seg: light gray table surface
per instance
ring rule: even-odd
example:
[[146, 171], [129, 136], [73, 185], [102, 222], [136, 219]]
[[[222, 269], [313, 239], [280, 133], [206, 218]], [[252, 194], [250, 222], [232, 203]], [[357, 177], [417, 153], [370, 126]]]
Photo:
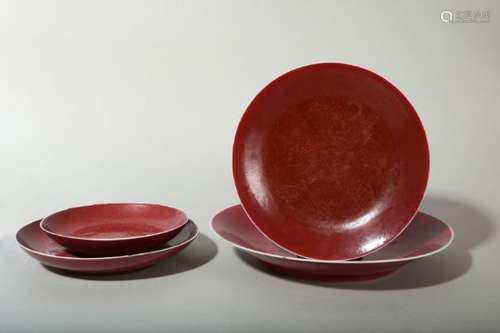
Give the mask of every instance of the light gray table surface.
[[[0, 1], [0, 332], [434, 332], [498, 332], [500, 315], [499, 206], [500, 172], [499, 133], [500, 109], [500, 7], [498, 1], [131, 1]], [[238, 255], [210, 231], [209, 222], [217, 211], [238, 202], [231, 174], [231, 146], [237, 123], [247, 104], [262, 87], [279, 74], [304, 64], [329, 61], [352, 63], [374, 70], [399, 87], [414, 105], [426, 128], [431, 150], [431, 174], [422, 210], [443, 219], [456, 230], [456, 241], [446, 252], [412, 264], [392, 276], [369, 282], [317, 284], [274, 275]], [[199, 226], [203, 235], [179, 256], [141, 272], [103, 277], [66, 275], [46, 269], [20, 250], [13, 235], [22, 225], [60, 209], [83, 204], [118, 201], [163, 203], [183, 208]], [[441, 11], [490, 11], [490, 23], [443, 23]]]

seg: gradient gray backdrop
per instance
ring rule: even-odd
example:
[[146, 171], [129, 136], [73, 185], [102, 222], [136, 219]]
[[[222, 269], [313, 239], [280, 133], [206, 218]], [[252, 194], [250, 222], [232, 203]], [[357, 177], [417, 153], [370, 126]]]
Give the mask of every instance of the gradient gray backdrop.
[[[500, 297], [499, 235], [495, 232], [500, 222], [499, 186], [500, 182], [499, 124], [500, 118], [500, 2], [488, 1], [121, 1], [14, 1], [0, 1], [0, 332], [10, 332], [386, 332], [498, 332]], [[397, 274], [375, 282], [320, 285], [294, 281], [265, 273], [250, 261], [241, 260], [231, 248], [214, 237], [209, 228], [210, 218], [219, 210], [238, 202], [231, 175], [231, 147], [236, 125], [247, 104], [263, 86], [278, 75], [297, 66], [324, 61], [348, 62], [374, 70], [398, 86], [415, 106], [427, 130], [431, 153], [431, 177], [422, 209], [441, 218], [456, 228], [456, 243], [446, 252], [409, 266]], [[84, 203], [130, 201], [165, 203], [183, 208], [198, 223], [204, 235], [178, 258], [142, 272], [107, 278], [68, 277], [45, 269], [18, 249], [13, 234], [23, 225], [56, 210]], [[441, 10], [490, 10], [490, 24], [447, 24], [440, 21]]]

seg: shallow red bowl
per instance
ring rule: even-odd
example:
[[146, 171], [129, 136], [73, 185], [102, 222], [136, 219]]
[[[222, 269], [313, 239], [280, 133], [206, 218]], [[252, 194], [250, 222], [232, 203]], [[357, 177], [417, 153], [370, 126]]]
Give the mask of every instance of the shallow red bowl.
[[393, 242], [379, 251], [360, 260], [348, 261], [327, 261], [295, 257], [277, 246], [258, 231], [249, 219], [240, 205], [236, 205], [226, 209], [217, 214], [212, 221], [212, 228], [217, 235], [238, 249], [255, 257], [276, 271], [307, 279], [332, 280], [345, 278], [350, 279], [361, 279], [382, 276], [393, 272], [402, 266], [415, 260], [433, 255], [443, 250], [451, 244], [454, 235], [452, 229], [445, 223], [429, 215], [422, 213], [418, 213], [408, 228]]
[[149, 204], [123, 203], [125, 204], [101, 204], [72, 208], [55, 213], [43, 219], [40, 224], [41, 229], [49, 236], [62, 245], [72, 251], [89, 255], [121, 255], [137, 253], [157, 248], [167, 241], [175, 236], [188, 221], [186, 214], [179, 210], [171, 207]]
[[190, 221], [183, 227], [177, 235], [166, 243], [159, 249], [152, 251], [123, 256], [101, 257], [85, 257], [79, 256], [69, 251], [46, 235], [40, 228], [40, 220], [27, 225], [18, 231], [16, 237], [20, 247], [32, 257], [44, 265], [60, 269], [77, 272], [100, 274], [125, 272], [137, 270], [150, 266], [162, 260], [175, 255], [191, 243], [198, 236], [198, 230], [194, 222]]
[[279, 246], [296, 255], [325, 260], [344, 260], [357, 258], [376, 251], [396, 238], [408, 225], [416, 213], [427, 184], [429, 165], [429, 154], [425, 132], [414, 108], [398, 89], [377, 74], [356, 66], [334, 63], [325, 63], [301, 67], [283, 75], [266, 86], [254, 99], [246, 110], [238, 126], [233, 147], [233, 175], [238, 194], [246, 212], [258, 229]]

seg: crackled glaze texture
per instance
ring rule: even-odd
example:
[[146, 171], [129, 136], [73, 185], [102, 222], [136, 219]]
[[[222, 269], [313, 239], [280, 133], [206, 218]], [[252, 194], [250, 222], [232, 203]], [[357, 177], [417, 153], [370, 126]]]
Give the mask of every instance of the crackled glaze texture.
[[442, 250], [448, 246], [453, 238], [453, 231], [447, 224], [425, 213], [418, 213], [415, 217], [413, 223], [395, 240], [379, 251], [355, 261], [339, 261], [321, 262], [313, 259], [299, 258], [292, 255], [274, 244], [261, 233], [257, 229], [249, 219], [240, 205], [236, 205], [226, 209], [217, 214], [212, 221], [212, 228], [218, 235], [242, 251], [258, 259], [276, 271], [308, 279], [333, 280], [345, 278], [372, 278], [382, 276], [392, 272], [404, 265], [419, 258], [429, 256]]
[[25, 252], [41, 263], [48, 266], [69, 271], [97, 274], [102, 274], [126, 272], [141, 269], [152, 265], [162, 260], [175, 255], [187, 246], [196, 238], [198, 231], [194, 222], [190, 221], [182, 228], [176, 236], [161, 246], [158, 250], [125, 256], [107, 257], [90, 257], [80, 256], [69, 251], [46, 235], [40, 228], [40, 221], [36, 221], [27, 225], [18, 231], [16, 237], [18, 242]]
[[52, 238], [69, 249], [79, 253], [94, 255], [119, 255], [135, 253], [153, 249], [161, 245], [176, 235], [187, 222], [188, 218], [183, 212], [171, 207], [149, 204], [102, 204], [72, 208], [58, 212], [49, 216], [42, 221], [41, 227]]
[[269, 238], [288, 251], [305, 257], [330, 260], [353, 259], [370, 253], [382, 247], [399, 234], [408, 224], [418, 208], [426, 186], [429, 164], [427, 141], [420, 121], [412, 106], [396, 88], [379, 76], [362, 68], [341, 64], [317, 64], [296, 69], [278, 78], [262, 90], [248, 107], [239, 124], [233, 149], [233, 175], [242, 204], [255, 225]]

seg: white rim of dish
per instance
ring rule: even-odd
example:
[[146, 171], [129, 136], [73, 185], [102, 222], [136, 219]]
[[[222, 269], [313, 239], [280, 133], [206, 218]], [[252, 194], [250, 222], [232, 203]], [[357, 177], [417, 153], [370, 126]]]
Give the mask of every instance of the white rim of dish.
[[[446, 249], [453, 242], [455, 234], [453, 229], [446, 223], [440, 220], [439, 221], [445, 225], [451, 233], [451, 237], [447, 243], [438, 249], [421, 255], [402, 258], [394, 259], [367, 260], [363, 261], [347, 260], [323, 260], [307, 258], [293, 257], [284, 256], [265, 252], [248, 248], [242, 245], [236, 244], [225, 238], [217, 232], [213, 226], [214, 220], [213, 217], [210, 226], [212, 232], [216, 234], [218, 238], [222, 239], [225, 242], [230, 244], [236, 248], [244, 251], [245, 252], [261, 255], [278, 259], [302, 262], [310, 263], [331, 264], [355, 264], [357, 265], [362, 264], [366, 265], [367, 264], [394, 263], [414, 260], [430, 256], [438, 253]], [[228, 208], [234, 207], [232, 206]]]
[[[182, 228], [188, 223], [189, 219], [184, 211], [181, 210], [174, 207], [163, 205], [158, 204], [142, 203], [99, 203], [101, 204], [96, 204], [73, 207], [64, 209], [60, 211], [53, 213], [46, 217], [40, 220], [40, 227], [45, 233], [60, 237], [72, 239], [82, 240], [95, 242], [104, 241], [111, 241], [130, 240], [135, 239], [146, 238], [163, 234]], [[157, 206], [172, 209], [182, 214], [184, 219], [183, 224], [175, 228], [171, 228], [160, 232], [143, 235], [139, 236], [135, 236], [115, 238], [95, 238], [81, 237], [62, 234], [54, 232], [48, 229], [44, 226], [45, 220], [56, 214], [73, 209], [78, 208], [87, 208], [97, 206], [102, 206], [104, 205], [124, 205], [153, 206]]]
[[192, 223], [195, 229], [194, 234], [186, 240], [176, 245], [166, 248], [150, 251], [133, 254], [127, 255], [118, 256], [98, 257], [71, 257], [59, 256], [38, 251], [25, 246], [20, 242], [18, 237], [19, 231], [16, 235], [16, 239], [19, 246], [28, 252], [37, 254], [46, 257], [51, 257], [66, 260], [97, 260], [101, 261], [118, 259], [144, 256], [150, 254], [154, 254], [168, 251], [182, 246], [187, 244], [191, 242], [199, 236], [200, 231], [196, 224], [193, 221], [189, 220], [183, 227], [184, 228], [190, 223]]

